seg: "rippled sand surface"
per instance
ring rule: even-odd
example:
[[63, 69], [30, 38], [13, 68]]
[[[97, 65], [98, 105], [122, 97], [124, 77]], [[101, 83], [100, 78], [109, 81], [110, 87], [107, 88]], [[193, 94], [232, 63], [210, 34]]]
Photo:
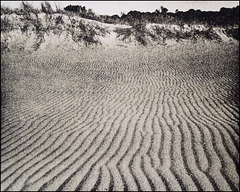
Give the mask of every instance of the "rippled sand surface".
[[54, 190], [109, 190], [131, 191], [148, 190], [181, 190], [186, 191], [208, 190], [234, 191], [239, 190], [239, 81], [239, 50], [238, 45], [226, 43], [181, 43], [177, 45], [141, 48], [137, 47], [127, 48], [123, 47], [107, 48], [100, 47], [75, 50], [60, 49], [40, 51], [30, 54], [10, 53], [2, 57], [1, 71], [2, 91], [1, 156], [1, 189], [5, 191]]

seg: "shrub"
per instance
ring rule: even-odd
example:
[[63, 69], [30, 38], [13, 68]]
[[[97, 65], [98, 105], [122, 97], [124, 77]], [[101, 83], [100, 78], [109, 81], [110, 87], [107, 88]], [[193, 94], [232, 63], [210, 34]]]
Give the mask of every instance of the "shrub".
[[141, 44], [145, 46], [147, 45], [147, 42], [145, 36], [139, 35], [141, 34], [136, 34], [136, 36], [135, 37], [137, 41]]
[[147, 46], [146, 35], [146, 31], [147, 33], [146, 27], [146, 23], [136, 23], [138, 24], [134, 24], [132, 27], [132, 29], [133, 29], [136, 40], [141, 44], [145, 46], [146, 44]]
[[157, 37], [157, 40], [160, 40], [161, 39], [163, 43], [165, 43], [167, 38], [170, 37], [172, 37], [172, 32], [169, 30], [163, 27], [158, 26], [154, 26], [153, 29], [153, 30], [155, 33]]
[[70, 6], [65, 7], [64, 10], [67, 11], [71, 12], [78, 13], [80, 12], [81, 6], [77, 5], [77, 6], [68, 5]]
[[99, 35], [104, 36], [108, 33], [111, 33], [109, 31], [104, 28], [103, 28], [98, 25], [97, 26], [96, 24], [95, 29], [100, 32], [96, 34]]
[[113, 31], [117, 33], [117, 38], [120, 38], [118, 37], [123, 36], [122, 39], [123, 41], [130, 37], [132, 34], [135, 38], [137, 42], [138, 41], [141, 45], [147, 45], [146, 36], [147, 32], [146, 28], [146, 24], [144, 23], [136, 23], [138, 24], [133, 24], [132, 28], [117, 28]]
[[146, 23], [136, 23], [138, 24], [133, 24], [132, 27], [135, 31], [135, 32], [145, 34], [146, 32]]
[[113, 31], [117, 33], [117, 38], [120, 38], [118, 37], [123, 36], [122, 39], [123, 41], [130, 37], [132, 34], [132, 29], [130, 28], [117, 28]]
[[86, 45], [90, 44], [94, 44], [95, 42], [95, 44], [99, 42], [94, 39], [94, 38], [96, 35], [97, 34], [95, 30], [91, 27], [87, 32], [88, 33], [84, 33], [82, 37], [82, 38]]
[[68, 31], [71, 33], [73, 41], [78, 42], [84, 42], [86, 46], [91, 44], [95, 44], [99, 43], [96, 39], [97, 32], [93, 27], [82, 22], [82, 20], [78, 21], [77, 21], [74, 19], [72, 19], [70, 25], [68, 25], [67, 30]]
[[172, 31], [164, 27], [156, 26], [153, 27], [154, 32], [158, 35], [156, 36], [159, 36], [163, 38], [164, 37], [173, 38], [175, 35]]
[[168, 9], [162, 6], [161, 7], [161, 13], [165, 15], [167, 14]]
[[35, 16], [30, 14], [25, 15], [25, 13], [22, 19], [21, 17], [20, 20], [24, 23], [23, 27], [19, 26], [21, 27], [21, 33], [28, 32], [31, 27], [33, 32], [34, 31], [35, 32], [37, 36], [36, 35], [35, 41], [33, 47], [36, 52], [37, 48], [38, 50], [40, 46], [45, 40], [44, 37], [45, 33], [48, 33], [50, 31], [51, 27], [51, 25], [49, 25], [45, 27], [43, 25], [37, 14]]
[[199, 37], [205, 38], [209, 40], [216, 40], [220, 41], [221, 39], [213, 30], [212, 28], [207, 28], [209, 29], [200, 31], [198, 30], [194, 30], [193, 33], [194, 39], [197, 39], [197, 35]]

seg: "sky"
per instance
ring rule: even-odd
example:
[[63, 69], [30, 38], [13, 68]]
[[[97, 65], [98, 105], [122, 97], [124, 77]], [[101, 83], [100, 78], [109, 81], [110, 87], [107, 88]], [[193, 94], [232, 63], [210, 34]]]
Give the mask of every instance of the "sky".
[[[230, 8], [235, 7], [239, 5], [239, 1], [48, 1], [54, 9], [56, 4], [62, 8], [66, 7], [68, 5], [79, 5], [84, 6], [88, 9], [92, 9], [96, 14], [107, 15], [112, 15], [116, 14], [121, 15], [121, 12], [127, 13], [131, 10], [135, 10], [145, 12], [150, 11], [148, 12], [153, 12], [158, 9], [162, 6], [168, 8], [169, 12], [173, 12], [177, 9], [180, 11], [186, 11], [190, 9], [199, 9], [203, 11], [219, 11], [221, 7], [225, 7]], [[22, 1], [1, 1], [1, 6], [6, 6], [10, 8], [19, 8]], [[40, 8], [41, 1], [28, 1], [35, 7]]]

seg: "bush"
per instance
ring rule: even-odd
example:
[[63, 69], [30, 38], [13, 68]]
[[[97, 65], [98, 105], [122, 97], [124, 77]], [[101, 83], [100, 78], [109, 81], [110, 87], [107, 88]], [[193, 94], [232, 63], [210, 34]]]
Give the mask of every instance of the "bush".
[[209, 40], [216, 40], [220, 41], [221, 39], [213, 30], [212, 28], [208, 28], [207, 30], [201, 30], [203, 31], [195, 30], [193, 32], [193, 38], [196, 39], [198, 38], [196, 37], [200, 37], [205, 38]]
[[174, 36], [174, 35], [170, 30], [163, 27], [158, 26], [154, 26], [153, 28], [153, 32], [154, 31], [156, 35], [156, 39], [159, 40], [161, 39], [163, 43], [165, 43], [167, 38], [173, 38]]
[[110, 32], [106, 30], [107, 29], [100, 27], [98, 24], [97, 26], [96, 24], [95, 29], [100, 32], [96, 34], [99, 35], [104, 36], [108, 33], [110, 33]]
[[120, 38], [118, 37], [123, 36], [122, 39], [123, 41], [130, 37], [132, 34], [135, 38], [137, 42], [138, 41], [141, 45], [147, 45], [146, 36], [147, 32], [146, 28], [146, 24], [144, 23], [136, 23], [138, 24], [133, 24], [132, 28], [117, 28], [113, 31], [117, 33], [117, 38]]
[[79, 5], [75, 6], [70, 5], [64, 8], [65, 12], [66, 11], [77, 13], [79, 13], [81, 9], [81, 5], [80, 7]]
[[146, 27], [146, 23], [136, 23], [138, 24], [134, 24], [132, 27], [136, 40], [142, 45], [145, 45], [143, 46], [147, 45], [146, 36], [146, 31], [147, 33]]
[[95, 39], [97, 34], [97, 31], [93, 27], [82, 22], [82, 20], [78, 21], [77, 22], [74, 18], [73, 20], [72, 18], [70, 26], [69, 24], [67, 30], [68, 31], [72, 34], [72, 37], [73, 41], [78, 42], [84, 42], [86, 46], [91, 44], [95, 44], [100, 43]]
[[132, 34], [132, 29], [130, 28], [117, 28], [113, 31], [117, 33], [117, 38], [120, 38], [118, 37], [123, 36], [122, 39], [123, 41], [130, 37]]

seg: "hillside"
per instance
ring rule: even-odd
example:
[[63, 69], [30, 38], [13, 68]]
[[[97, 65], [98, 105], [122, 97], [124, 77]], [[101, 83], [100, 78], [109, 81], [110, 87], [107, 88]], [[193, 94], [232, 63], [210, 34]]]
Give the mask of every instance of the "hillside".
[[[1, 14], [1, 48], [2, 52], [17, 50], [21, 50], [32, 51], [46, 47], [53, 46], [59, 46], [67, 43], [71, 46], [103, 45], [107, 46], [111, 46], [115, 45], [124, 46], [140, 44], [141, 45], [162, 45], [171, 44], [183, 41], [189, 41], [194, 42], [199, 41], [222, 41], [226, 42], [231, 41], [237, 41], [235, 36], [229, 32], [229, 28], [219, 27], [211, 27], [200, 24], [184, 24], [180, 25], [172, 24], [140, 23], [137, 22], [131, 26], [119, 24], [109, 24], [103, 23], [93, 20], [86, 19], [75, 15], [55, 14], [48, 14], [44, 13], [34, 14], [32, 13], [20, 15], [13, 13], [11, 14]], [[237, 30], [239, 26], [235, 26], [232, 30]]]

